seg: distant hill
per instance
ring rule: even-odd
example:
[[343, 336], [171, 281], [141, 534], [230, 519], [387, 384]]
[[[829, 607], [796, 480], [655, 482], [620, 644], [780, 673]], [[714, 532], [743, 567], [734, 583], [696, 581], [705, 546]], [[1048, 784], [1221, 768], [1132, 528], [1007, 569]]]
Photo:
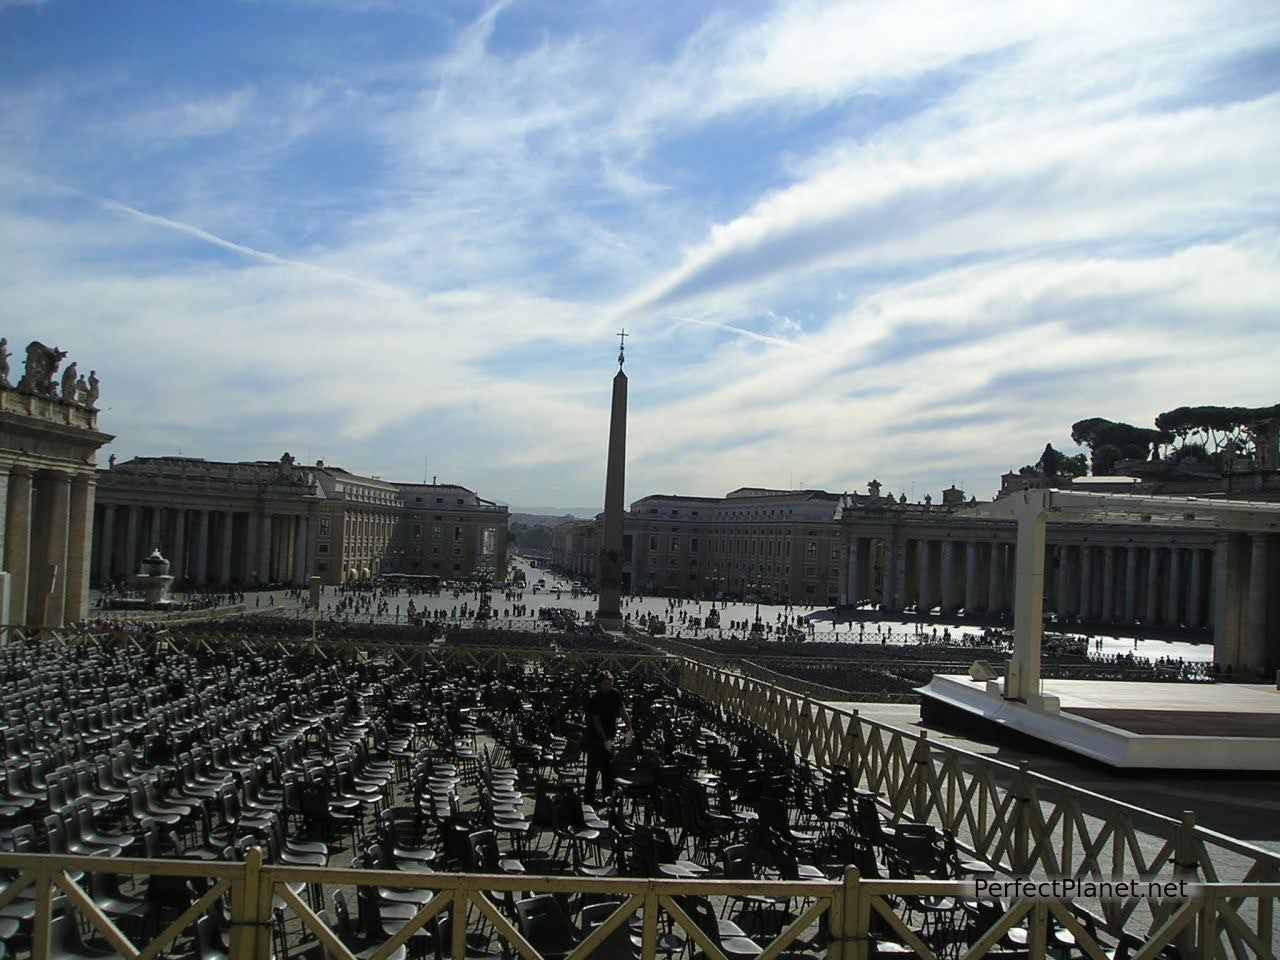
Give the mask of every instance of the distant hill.
[[576, 519], [592, 519], [601, 511], [598, 509], [582, 508], [541, 507], [511, 507], [509, 518], [511, 523], [521, 523], [532, 526], [545, 525], [553, 525]]

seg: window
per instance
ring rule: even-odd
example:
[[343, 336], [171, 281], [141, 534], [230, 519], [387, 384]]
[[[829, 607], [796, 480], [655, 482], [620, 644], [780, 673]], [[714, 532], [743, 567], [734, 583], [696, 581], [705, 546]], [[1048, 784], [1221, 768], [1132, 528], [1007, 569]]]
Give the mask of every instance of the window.
[[463, 550], [461, 546], [454, 546], [452, 552], [454, 557], [459, 557], [463, 555]]
[[806, 542], [805, 555], [806, 560], [816, 560], [817, 556], [817, 543], [811, 540]]
[[460, 543], [463, 538], [463, 530], [462, 526], [454, 526], [454, 543]]
[[328, 554], [329, 550], [329, 544], [319, 544], [317, 548], [317, 552], [322, 555]]
[[677, 552], [680, 548], [680, 539], [677, 535], [670, 538], [670, 551]]
[[417, 496], [414, 498], [416, 503], [420, 503], [422, 502], [422, 498], [421, 496]]
[[649, 548], [652, 552], [658, 550], [658, 537], [655, 535], [651, 535], [649, 539]]
[[443, 504], [444, 500], [443, 501], [443, 497], [437, 497], [435, 501], [438, 504]]
[[317, 568], [318, 572], [327, 572], [328, 567], [327, 560], [317, 560]]
[[811, 565], [806, 565], [804, 569], [804, 575], [806, 579], [812, 579], [816, 578], [816, 567]]
[[422, 532], [422, 528], [421, 524], [412, 524], [412, 535], [415, 540], [421, 539]]
[[678, 567], [678, 559], [672, 556], [669, 560], [669, 567], [674, 568]]
[[440, 547], [437, 545], [432, 547], [432, 555], [437, 556], [440, 554]]
[[831, 546], [831, 553], [830, 555], [832, 560], [838, 560], [840, 556], [840, 547], [838, 542], [833, 542]]
[[699, 543], [698, 538], [694, 537], [690, 539], [690, 553], [697, 553], [699, 549]]
[[328, 537], [330, 534], [330, 520], [326, 516], [319, 519], [319, 537]]
[[648, 559], [648, 565], [650, 569], [656, 569], [658, 564], [658, 560], [656, 556], [651, 555]]

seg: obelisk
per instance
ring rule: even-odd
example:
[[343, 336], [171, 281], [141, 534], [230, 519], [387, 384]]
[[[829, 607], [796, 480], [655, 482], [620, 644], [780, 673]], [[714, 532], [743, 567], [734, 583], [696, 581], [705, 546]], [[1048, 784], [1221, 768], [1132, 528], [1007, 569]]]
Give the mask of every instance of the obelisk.
[[624, 504], [627, 392], [627, 378], [623, 370], [625, 339], [627, 335], [624, 329], [620, 334], [619, 369], [613, 381], [613, 386], [605, 493], [603, 534], [599, 568], [599, 598], [596, 622], [607, 629], [620, 629], [622, 624], [621, 606], [623, 563], [623, 518]]

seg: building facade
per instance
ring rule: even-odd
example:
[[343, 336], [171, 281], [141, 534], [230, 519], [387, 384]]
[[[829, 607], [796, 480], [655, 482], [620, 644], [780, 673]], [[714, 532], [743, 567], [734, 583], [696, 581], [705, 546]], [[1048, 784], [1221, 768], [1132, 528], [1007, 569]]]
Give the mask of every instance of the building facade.
[[508, 530], [508, 508], [481, 498], [468, 488], [447, 484], [397, 484], [398, 512], [383, 566], [384, 571], [410, 575], [433, 575], [448, 579], [504, 579], [507, 566]]
[[[873, 480], [865, 494], [739, 489], [722, 498], [653, 495], [634, 502], [626, 519], [624, 582], [628, 590], [649, 594], [872, 608], [888, 613], [996, 619], [1012, 615], [1016, 530], [1011, 522], [974, 517], [962, 509], [974, 503], [955, 487], [943, 492], [940, 502], [911, 503], [884, 493]], [[1096, 628], [1117, 625], [1213, 635], [1217, 662], [1255, 670], [1280, 668], [1280, 537], [1268, 533], [1222, 534], [1191, 525], [1089, 522], [1049, 524], [1044, 612], [1060, 623]], [[597, 523], [585, 520], [556, 528], [553, 566], [589, 581], [600, 548]]]
[[642, 592], [706, 598], [727, 598], [803, 604], [833, 604], [837, 598], [839, 528], [833, 521], [840, 496], [819, 490], [788, 491], [741, 487], [720, 499], [655, 495], [633, 502], [627, 527], [632, 539], [629, 555], [632, 581]]
[[60, 389], [53, 381], [66, 353], [34, 342], [27, 347], [25, 373], [16, 384], [11, 384], [7, 341], [0, 338], [0, 558], [4, 564], [0, 582], [0, 620], [4, 625], [57, 627], [84, 619], [88, 609], [90, 538], [95, 495], [94, 464], [97, 450], [114, 438], [97, 430], [98, 381], [92, 370], [87, 380], [79, 376], [74, 362], [62, 371]]
[[[99, 497], [93, 520], [94, 542], [92, 577], [96, 584], [129, 582], [143, 557], [156, 547], [169, 559], [176, 585], [188, 589], [279, 584], [304, 585], [313, 574], [330, 584], [381, 576], [385, 573], [434, 574], [446, 579], [471, 578], [485, 570], [506, 571], [506, 509], [481, 500], [474, 493], [453, 485], [396, 484], [323, 464], [302, 467], [287, 453], [278, 461], [222, 462], [183, 457], [136, 458], [98, 472]], [[469, 550], [439, 558], [413, 553], [412, 529], [422, 523], [423, 501], [429, 502], [454, 537], [456, 527]]]
[[[1187, 525], [1090, 522], [1049, 524], [1046, 555], [1044, 612], [1060, 623], [1087, 625], [1093, 628], [1118, 625], [1213, 634], [1217, 663], [1259, 671], [1280, 668], [1280, 544], [1275, 533], [1219, 533]], [[956, 511], [958, 505], [909, 504], [876, 495], [842, 497], [836, 520], [842, 531], [839, 604], [851, 607], [869, 606], [888, 612], [991, 618], [1012, 615], [1017, 533], [1013, 523], [972, 517]]]
[[[745, 487], [718, 498], [655, 494], [633, 502], [624, 520], [623, 555], [623, 584], [626, 591], [696, 598], [728, 598], [804, 604], [835, 603], [838, 597], [838, 546], [840, 530], [834, 519], [840, 496], [819, 490], [785, 491]], [[552, 566], [588, 582], [594, 579], [601, 544], [598, 520], [561, 524], [553, 532]]]

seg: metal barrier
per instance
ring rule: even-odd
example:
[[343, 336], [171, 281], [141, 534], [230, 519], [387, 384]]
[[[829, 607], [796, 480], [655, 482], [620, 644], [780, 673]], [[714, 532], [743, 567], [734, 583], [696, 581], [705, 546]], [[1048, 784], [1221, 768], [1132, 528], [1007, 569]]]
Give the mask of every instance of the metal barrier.
[[[985, 917], [987, 924], [941, 929], [935, 943], [926, 942], [903, 921], [903, 907], [929, 897], [964, 898], [973, 891], [958, 881], [864, 880], [851, 868], [842, 879], [815, 882], [632, 879], [434, 874], [268, 865], [255, 847], [242, 863], [0, 854], [0, 870], [16, 870], [19, 876], [0, 895], [0, 908], [32, 886], [36, 905], [31, 954], [34, 960], [47, 960], [50, 954], [50, 925], [54, 897], [61, 896], [122, 958], [146, 960], [162, 955], [220, 897], [230, 906], [232, 960], [257, 960], [272, 955], [272, 925], [292, 916], [337, 959], [354, 960], [353, 953], [290, 884], [336, 887], [392, 885], [434, 894], [408, 922], [372, 954], [371, 960], [384, 960], [444, 910], [477, 923], [482, 916], [504, 947], [528, 960], [543, 958], [494, 900], [491, 894], [585, 894], [621, 905], [574, 947], [566, 960], [583, 960], [639, 912], [641, 960], [659, 957], [658, 923], [671, 923], [712, 960], [727, 960], [721, 947], [681, 906], [680, 897], [758, 896], [795, 902], [794, 919], [762, 947], [761, 960], [775, 960], [803, 937], [809, 950], [833, 960], [864, 960], [875, 955], [872, 938], [892, 937], [908, 945], [921, 960], [935, 960], [944, 944], [956, 944], [961, 960], [977, 960], [1019, 927], [1025, 932], [1030, 960], [1045, 960], [1056, 926], [1069, 932], [1086, 956], [1105, 960], [1105, 947], [1087, 919], [1062, 901], [1019, 899]], [[1270, 929], [1244, 919], [1243, 905], [1254, 918], [1274, 915], [1280, 884], [1205, 884], [1187, 899], [1159, 904], [1160, 919], [1133, 949], [1130, 960], [1151, 960], [1172, 943], [1188, 958], [1241, 957], [1276, 958]], [[69, 874], [107, 870], [116, 874], [207, 879], [211, 886], [161, 931], [141, 945], [130, 940]], [[452, 924], [446, 955], [465, 960], [467, 922]], [[956, 907], [954, 918], [972, 918], [973, 913]], [[272, 908], [277, 896], [284, 909]]]

